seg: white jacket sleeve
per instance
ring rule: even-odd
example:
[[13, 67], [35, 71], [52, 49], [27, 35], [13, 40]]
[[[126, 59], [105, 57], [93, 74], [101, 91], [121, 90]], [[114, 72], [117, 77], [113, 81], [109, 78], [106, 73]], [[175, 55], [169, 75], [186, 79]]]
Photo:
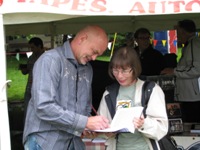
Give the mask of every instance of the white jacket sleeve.
[[[97, 113], [98, 111], [98, 114], [102, 115], [108, 118], [108, 119], [111, 124], [112, 119], [106, 103], [105, 98], [105, 97], [108, 93], [108, 91], [105, 91], [102, 97], [99, 107]], [[115, 137], [111, 137], [113, 138], [109, 138], [106, 142], [105, 144], [107, 148], [105, 149], [108, 150], [116, 150], [116, 141]]]
[[163, 92], [161, 88], [157, 85], [154, 86], [156, 87], [154, 87], [150, 97], [146, 111], [147, 118], [146, 116], [143, 126], [138, 130], [141, 132], [147, 137], [150, 138], [157, 140], [161, 139], [163, 137], [167, 134], [168, 130], [168, 119], [166, 110], [165, 97]]

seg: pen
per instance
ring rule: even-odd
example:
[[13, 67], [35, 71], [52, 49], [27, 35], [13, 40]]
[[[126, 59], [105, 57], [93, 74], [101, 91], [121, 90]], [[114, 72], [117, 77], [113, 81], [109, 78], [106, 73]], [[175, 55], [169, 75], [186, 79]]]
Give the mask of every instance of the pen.
[[93, 106], [94, 105], [91, 105], [93, 112], [94, 110], [95, 115], [99, 116], [98, 115], [98, 114], [96, 110]]

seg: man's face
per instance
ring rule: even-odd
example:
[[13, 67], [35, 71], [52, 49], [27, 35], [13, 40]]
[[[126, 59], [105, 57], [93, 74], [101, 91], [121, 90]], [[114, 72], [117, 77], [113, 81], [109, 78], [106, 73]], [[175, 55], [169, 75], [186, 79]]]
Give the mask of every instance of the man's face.
[[83, 64], [83, 65], [92, 60], [94, 61], [97, 57], [98, 56], [102, 55], [105, 50], [106, 50], [108, 43], [100, 39], [94, 37], [93, 39], [86, 38], [82, 40], [79, 47], [79, 51], [76, 56], [77, 61], [81, 64]]
[[39, 50], [37, 49], [41, 49], [40, 48], [36, 46], [32, 43], [29, 44], [29, 45], [32, 52], [35, 53]]
[[177, 26], [176, 30], [177, 28], [177, 39], [180, 44], [185, 44], [187, 41], [187, 37], [186, 33], [183, 29], [178, 26]]
[[150, 43], [150, 35], [147, 33], [141, 33], [137, 36], [139, 37], [136, 39], [136, 43], [137, 42], [140, 49], [147, 49], [149, 47]]

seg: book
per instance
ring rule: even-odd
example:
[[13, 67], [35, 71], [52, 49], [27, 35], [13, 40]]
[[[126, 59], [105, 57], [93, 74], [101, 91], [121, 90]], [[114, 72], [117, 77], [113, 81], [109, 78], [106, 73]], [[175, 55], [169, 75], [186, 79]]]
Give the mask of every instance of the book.
[[143, 109], [143, 107], [139, 106], [135, 107], [127, 108], [122, 108], [117, 110], [115, 115], [110, 125], [110, 128], [109, 128], [102, 130], [93, 130], [96, 132], [129, 132], [133, 133], [135, 132], [135, 128], [133, 123], [133, 119], [136, 117], [140, 117], [142, 113]]

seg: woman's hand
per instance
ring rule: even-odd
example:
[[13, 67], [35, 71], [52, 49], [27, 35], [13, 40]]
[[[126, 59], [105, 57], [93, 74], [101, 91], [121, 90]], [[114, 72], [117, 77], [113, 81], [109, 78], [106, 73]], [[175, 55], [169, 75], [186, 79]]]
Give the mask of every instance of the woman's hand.
[[142, 127], [144, 123], [144, 116], [142, 114], [142, 116], [138, 118], [134, 118], [133, 123], [135, 128], [138, 129]]

